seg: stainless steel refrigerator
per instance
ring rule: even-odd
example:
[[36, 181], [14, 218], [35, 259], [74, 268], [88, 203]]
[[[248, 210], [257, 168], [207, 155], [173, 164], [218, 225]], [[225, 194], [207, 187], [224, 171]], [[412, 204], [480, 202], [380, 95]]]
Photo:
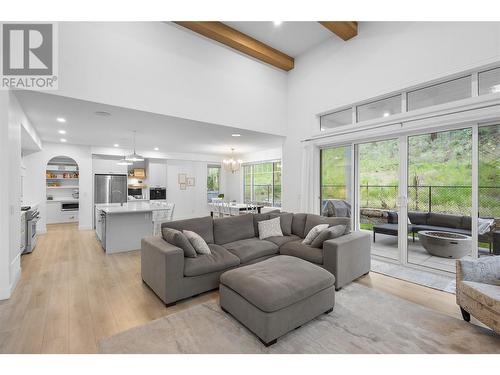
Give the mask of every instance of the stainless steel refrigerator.
[[[111, 203], [126, 203], [128, 194], [127, 175], [113, 174], [95, 174], [94, 179], [94, 211], [96, 204]], [[95, 227], [95, 219], [94, 221], [94, 229]]]

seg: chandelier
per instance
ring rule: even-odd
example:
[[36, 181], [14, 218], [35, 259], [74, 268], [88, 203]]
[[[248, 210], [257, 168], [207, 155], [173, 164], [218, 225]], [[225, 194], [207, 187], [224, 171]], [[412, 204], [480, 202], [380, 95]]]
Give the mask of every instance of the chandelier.
[[243, 161], [238, 159], [239, 160], [235, 160], [234, 157], [234, 148], [231, 148], [231, 156], [229, 160], [224, 159], [223, 162], [225, 169], [231, 172], [232, 173], [234, 173], [239, 170]]

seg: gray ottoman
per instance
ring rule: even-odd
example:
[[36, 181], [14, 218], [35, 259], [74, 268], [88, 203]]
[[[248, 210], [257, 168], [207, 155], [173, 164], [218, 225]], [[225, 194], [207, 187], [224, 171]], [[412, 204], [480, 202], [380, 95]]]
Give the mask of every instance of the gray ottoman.
[[274, 344], [279, 337], [322, 314], [332, 312], [335, 298], [334, 275], [320, 267], [311, 263], [295, 257], [281, 255], [250, 265], [228, 271], [221, 275], [220, 282], [220, 305], [225, 312], [229, 313], [257, 336], [267, 346]]

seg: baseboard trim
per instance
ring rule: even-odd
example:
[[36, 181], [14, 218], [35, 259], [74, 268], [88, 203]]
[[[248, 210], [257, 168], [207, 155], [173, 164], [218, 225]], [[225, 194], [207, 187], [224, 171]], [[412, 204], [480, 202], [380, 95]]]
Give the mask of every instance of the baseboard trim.
[[0, 300], [9, 299], [12, 295], [19, 281], [21, 276], [20, 259], [21, 254], [18, 254], [14, 260], [13, 260], [9, 266], [9, 274], [13, 276], [11, 281], [9, 287], [0, 290]]

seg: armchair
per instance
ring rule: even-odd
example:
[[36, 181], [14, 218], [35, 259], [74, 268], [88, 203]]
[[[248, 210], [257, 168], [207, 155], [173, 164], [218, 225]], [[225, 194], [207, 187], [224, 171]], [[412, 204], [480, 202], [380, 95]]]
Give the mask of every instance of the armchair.
[[495, 331], [500, 334], [500, 256], [489, 257], [477, 259], [465, 258], [456, 261], [456, 299], [457, 303], [460, 307], [464, 321], [470, 321], [471, 315]]

